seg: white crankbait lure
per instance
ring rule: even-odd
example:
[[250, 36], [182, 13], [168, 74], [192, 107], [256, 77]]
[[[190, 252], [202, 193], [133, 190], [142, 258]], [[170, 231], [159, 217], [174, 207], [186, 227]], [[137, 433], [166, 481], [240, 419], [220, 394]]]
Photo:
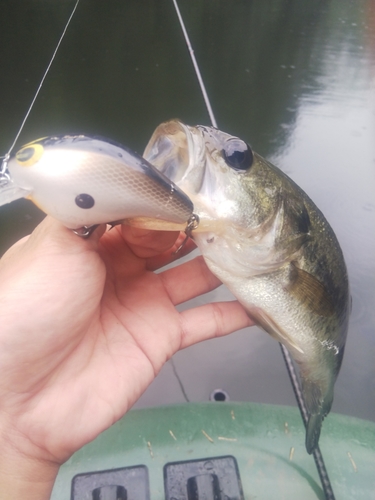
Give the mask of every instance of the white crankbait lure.
[[0, 172], [0, 206], [23, 197], [29, 199], [42, 210], [60, 221], [69, 228], [84, 236], [90, 235], [90, 228], [102, 223], [119, 223], [126, 219], [142, 217], [180, 224], [186, 224], [192, 215], [193, 205], [189, 198], [173, 183], [148, 162], [140, 156], [124, 146], [98, 138], [81, 135], [67, 135], [42, 138], [24, 146], [5, 163]]

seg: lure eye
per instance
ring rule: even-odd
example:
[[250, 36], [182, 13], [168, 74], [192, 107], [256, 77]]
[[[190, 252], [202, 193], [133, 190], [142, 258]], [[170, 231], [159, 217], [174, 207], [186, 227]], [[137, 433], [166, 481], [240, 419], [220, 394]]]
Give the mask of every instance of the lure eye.
[[28, 145], [20, 150], [16, 154], [16, 159], [18, 163], [22, 166], [26, 166], [26, 167], [34, 165], [41, 157], [43, 154], [44, 149], [42, 145], [38, 144], [34, 144], [32, 145]]
[[228, 166], [236, 170], [244, 171], [248, 170], [251, 166], [253, 162], [253, 153], [249, 145], [243, 141], [237, 138], [234, 138], [227, 140], [224, 146], [222, 152], [223, 157]]
[[89, 209], [93, 207], [95, 203], [94, 199], [91, 195], [83, 193], [76, 196], [75, 201], [76, 205], [80, 208], [85, 209]]

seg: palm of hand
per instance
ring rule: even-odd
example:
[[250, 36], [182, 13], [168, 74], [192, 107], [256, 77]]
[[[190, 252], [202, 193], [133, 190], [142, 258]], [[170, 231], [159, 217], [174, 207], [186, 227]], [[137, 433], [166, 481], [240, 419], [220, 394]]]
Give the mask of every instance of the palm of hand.
[[[9, 436], [23, 452], [42, 459], [60, 463], [123, 415], [143, 392], [169, 357], [179, 349], [197, 341], [247, 326], [251, 322], [237, 303], [205, 306], [179, 314], [174, 305], [214, 288], [219, 283], [207, 270], [201, 260], [196, 260], [157, 275], [149, 270], [171, 259], [171, 250], [163, 256], [156, 256], [161, 250], [134, 249], [148, 258], [137, 257], [127, 244], [118, 228], [105, 234], [98, 243], [99, 235], [85, 242], [47, 218], [28, 241], [17, 244], [4, 258], [1, 265], [0, 303], [3, 327], [0, 337], [0, 365], [2, 372], [0, 387], [0, 412], [6, 417]], [[164, 247], [172, 246], [175, 235], [164, 236]]]

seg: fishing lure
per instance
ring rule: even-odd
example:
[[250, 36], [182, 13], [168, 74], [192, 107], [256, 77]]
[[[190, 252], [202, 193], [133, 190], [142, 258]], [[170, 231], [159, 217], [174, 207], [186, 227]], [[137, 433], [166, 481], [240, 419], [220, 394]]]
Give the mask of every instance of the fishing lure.
[[103, 223], [116, 224], [134, 217], [142, 217], [180, 224], [187, 224], [193, 213], [193, 205], [189, 198], [172, 182], [142, 157], [125, 146], [100, 138], [81, 135], [49, 136], [29, 143], [3, 163], [0, 173], [0, 206], [23, 197], [29, 199], [42, 210], [82, 236], [88, 236], [97, 225]]

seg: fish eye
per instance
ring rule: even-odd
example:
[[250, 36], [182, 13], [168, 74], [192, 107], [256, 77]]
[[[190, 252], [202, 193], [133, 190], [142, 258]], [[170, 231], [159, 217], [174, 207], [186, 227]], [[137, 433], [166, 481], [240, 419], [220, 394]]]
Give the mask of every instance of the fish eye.
[[77, 195], [75, 199], [75, 202], [78, 207], [84, 209], [89, 209], [93, 207], [95, 203], [95, 202], [94, 198], [90, 195], [85, 193], [80, 193], [82, 194]]
[[236, 170], [246, 171], [250, 168], [253, 162], [253, 153], [249, 145], [240, 139], [236, 138], [232, 138], [225, 142], [222, 152], [223, 158], [228, 166]]

